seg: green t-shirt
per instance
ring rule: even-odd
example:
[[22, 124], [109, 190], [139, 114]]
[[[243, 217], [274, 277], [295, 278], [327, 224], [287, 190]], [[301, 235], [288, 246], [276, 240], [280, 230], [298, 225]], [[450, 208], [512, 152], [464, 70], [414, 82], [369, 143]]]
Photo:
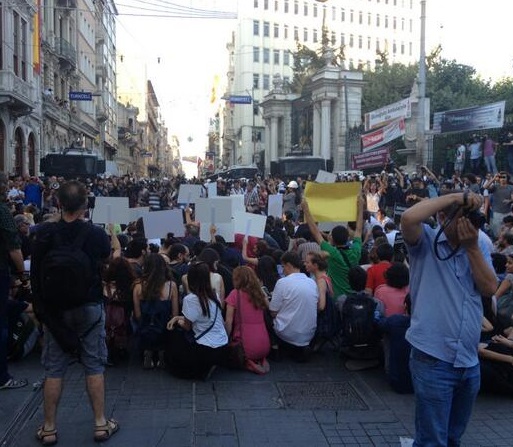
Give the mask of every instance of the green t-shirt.
[[332, 282], [334, 293], [334, 299], [343, 294], [349, 294], [351, 290], [348, 279], [348, 273], [351, 267], [358, 265], [361, 257], [362, 242], [361, 238], [358, 237], [353, 239], [351, 246], [348, 249], [344, 249], [349, 265], [340, 252], [339, 248], [333, 246], [324, 240], [320, 245], [321, 249], [329, 254], [328, 260], [328, 270], [327, 272]]

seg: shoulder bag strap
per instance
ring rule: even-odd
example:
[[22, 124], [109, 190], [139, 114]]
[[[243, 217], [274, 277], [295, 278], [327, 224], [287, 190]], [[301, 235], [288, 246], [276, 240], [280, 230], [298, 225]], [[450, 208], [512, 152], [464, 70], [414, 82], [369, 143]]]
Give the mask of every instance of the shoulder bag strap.
[[212, 322], [209, 327], [205, 330], [199, 335], [194, 337], [195, 342], [196, 341], [203, 337], [205, 335], [213, 328], [217, 318], [219, 306], [216, 302], [216, 309], [214, 317]]

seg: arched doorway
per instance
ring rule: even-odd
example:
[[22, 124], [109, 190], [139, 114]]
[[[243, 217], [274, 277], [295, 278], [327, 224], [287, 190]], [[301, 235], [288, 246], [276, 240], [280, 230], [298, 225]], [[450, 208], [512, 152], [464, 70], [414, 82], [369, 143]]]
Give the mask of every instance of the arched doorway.
[[34, 176], [36, 173], [36, 159], [35, 142], [35, 138], [33, 133], [30, 133], [29, 137], [28, 138], [28, 159], [29, 165], [28, 167], [30, 176]]
[[0, 119], [0, 170], [1, 172], [5, 172], [5, 153], [6, 131], [4, 123]]
[[14, 167], [13, 171], [15, 176], [21, 176], [23, 168], [23, 134], [21, 128], [18, 127], [15, 132], [14, 138], [15, 142], [15, 148], [14, 152], [15, 156], [14, 163]]

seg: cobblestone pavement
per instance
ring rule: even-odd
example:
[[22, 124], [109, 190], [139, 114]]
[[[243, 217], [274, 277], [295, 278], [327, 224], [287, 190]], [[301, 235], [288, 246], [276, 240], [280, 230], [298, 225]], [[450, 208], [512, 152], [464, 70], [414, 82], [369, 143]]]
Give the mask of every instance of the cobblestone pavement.
[[[208, 382], [195, 382], [176, 379], [159, 370], [145, 371], [137, 363], [109, 368], [106, 374], [107, 414], [120, 421], [121, 429], [108, 443], [109, 447], [198, 446], [216, 447], [275, 446], [313, 447], [325, 446], [400, 446], [400, 437], [413, 437], [414, 396], [394, 394], [386, 383], [381, 369], [353, 372], [347, 371], [335, 353], [327, 351], [316, 355], [307, 364], [297, 364], [287, 360], [271, 364], [271, 373], [263, 377], [246, 372], [217, 369]], [[42, 374], [36, 355], [10, 366], [16, 377], [28, 377], [36, 386], [17, 390], [0, 392], [0, 447], [27, 447], [39, 445], [34, 436], [36, 428], [42, 420], [42, 395], [37, 384]], [[58, 415], [59, 446], [92, 446], [93, 424], [81, 367], [75, 364], [69, 369]], [[464, 438], [464, 446], [513, 446], [512, 400], [504, 396], [479, 396], [471, 422]]]

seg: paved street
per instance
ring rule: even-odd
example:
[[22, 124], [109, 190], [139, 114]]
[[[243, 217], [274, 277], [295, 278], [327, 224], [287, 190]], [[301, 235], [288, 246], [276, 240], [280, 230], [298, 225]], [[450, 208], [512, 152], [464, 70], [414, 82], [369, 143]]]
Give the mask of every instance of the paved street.
[[[145, 371], [138, 365], [133, 364], [107, 369], [107, 414], [119, 420], [122, 429], [107, 443], [111, 447], [196, 446], [200, 447], [263, 446], [400, 446], [400, 437], [411, 437], [413, 433], [413, 397], [397, 395], [386, 384], [381, 369], [354, 372], [346, 371], [342, 362], [332, 351], [316, 354], [308, 364], [297, 364], [285, 359], [279, 363], [272, 363], [270, 375], [260, 377], [250, 373], [217, 369], [209, 382], [193, 382], [176, 379], [159, 370]], [[27, 447], [39, 445], [34, 435], [37, 426], [42, 420], [42, 398], [40, 389], [29, 386], [21, 390], [0, 391], [0, 447]], [[59, 412], [59, 446], [92, 446], [93, 424], [80, 365], [70, 367]], [[469, 428], [464, 439], [464, 446], [511, 446], [513, 437], [512, 399], [494, 396], [480, 396]], [[10, 366], [16, 377], [28, 377], [33, 384], [42, 376], [36, 355]]]

